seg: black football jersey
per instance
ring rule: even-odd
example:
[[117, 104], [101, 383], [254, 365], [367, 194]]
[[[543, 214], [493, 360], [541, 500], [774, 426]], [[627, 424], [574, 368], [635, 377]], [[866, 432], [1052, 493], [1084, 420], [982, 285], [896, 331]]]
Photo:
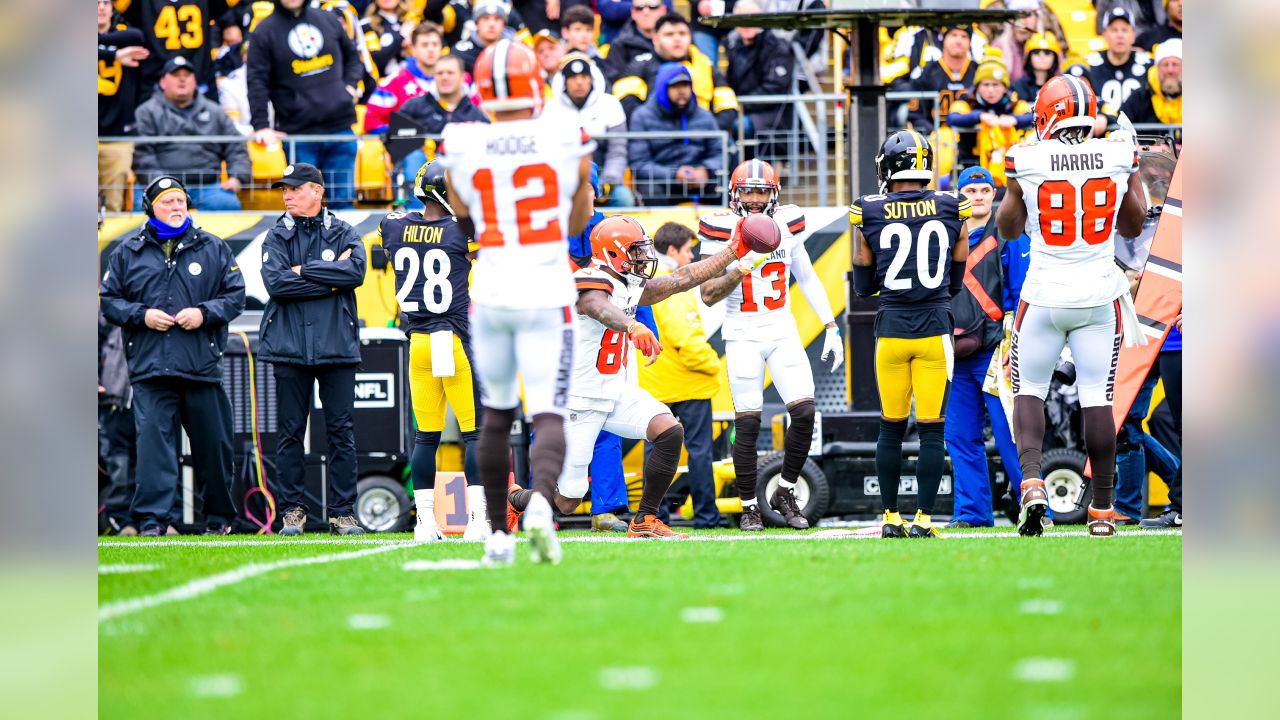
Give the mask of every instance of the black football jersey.
[[874, 255], [880, 302], [875, 325], [876, 337], [919, 338], [950, 334], [954, 327], [950, 309], [950, 269], [952, 247], [963, 238], [965, 221], [971, 216], [971, 204], [967, 198], [955, 192], [925, 190], [860, 197], [850, 207], [850, 223], [861, 230]]
[[428, 333], [446, 329], [451, 330], [465, 342], [469, 342], [469, 297], [468, 282], [472, 264], [468, 256], [471, 244], [452, 217], [429, 221], [417, 212], [396, 212], [387, 215], [378, 226], [381, 241], [394, 270], [397, 301], [406, 319], [405, 333]]
[[149, 57], [141, 63], [143, 91], [143, 100], [147, 97], [160, 77], [163, 66], [169, 60], [180, 55], [189, 61], [200, 85], [211, 86], [214, 82], [211, 34], [215, 28], [211, 23], [228, 9], [226, 0], [130, 0], [126, 3], [115, 3], [132, 25], [142, 30], [148, 41]]

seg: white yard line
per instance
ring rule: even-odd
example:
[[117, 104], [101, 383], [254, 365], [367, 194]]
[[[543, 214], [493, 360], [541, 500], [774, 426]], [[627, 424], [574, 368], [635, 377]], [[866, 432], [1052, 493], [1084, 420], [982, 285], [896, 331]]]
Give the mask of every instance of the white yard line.
[[410, 544], [402, 541], [349, 552], [290, 559], [267, 563], [250, 563], [231, 570], [195, 580], [159, 593], [107, 603], [99, 606], [98, 621], [102, 622], [164, 604], [191, 599], [208, 593], [221, 587], [233, 585], [263, 574], [286, 568], [329, 563], [355, 559], [406, 547]]
[[[827, 530], [814, 533], [796, 534], [770, 534], [694, 536], [688, 539], [655, 541], [631, 539], [619, 534], [615, 536], [560, 536], [561, 543], [639, 543], [656, 542], [660, 543], [780, 541], [865, 540], [881, 540], [879, 536], [860, 535], [853, 532]], [[414, 545], [413, 541], [371, 538], [343, 540], [339, 539], [303, 539], [298, 540], [270, 539], [237, 541], [229, 540], [206, 541], [188, 540], [168, 540], [123, 542], [117, 541], [100, 541], [97, 547], [126, 548], [188, 547], [232, 547], [314, 545], [335, 545], [344, 546], [367, 545]], [[944, 532], [942, 540], [949, 541], [1008, 539], [1021, 537], [1017, 532], [950, 534]], [[1089, 537], [1087, 531], [1048, 531], [1039, 539], [1026, 539], [1027, 544], [1043, 539]], [[1173, 535], [1182, 535], [1182, 531], [1164, 530], [1119, 533], [1114, 538], [1131, 538]], [[465, 543], [459, 539], [448, 539], [445, 543], [458, 545], [479, 543]], [[1097, 542], [1107, 542], [1101, 538]]]
[[98, 569], [98, 575], [148, 572], [155, 570], [159, 566], [152, 564], [99, 564]]

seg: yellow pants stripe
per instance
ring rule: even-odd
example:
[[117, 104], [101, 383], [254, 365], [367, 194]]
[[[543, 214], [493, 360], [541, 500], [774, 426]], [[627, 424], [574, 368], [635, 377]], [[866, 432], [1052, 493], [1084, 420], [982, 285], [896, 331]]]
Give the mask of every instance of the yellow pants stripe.
[[899, 338], [878, 338], [875, 351], [875, 368], [883, 416], [892, 420], [906, 419], [910, 415], [912, 401], [914, 397], [917, 420], [934, 420], [944, 417], [946, 400], [953, 369], [954, 359], [950, 336], [935, 336], [924, 338], [907, 339]]
[[409, 379], [412, 407], [418, 431], [439, 432], [445, 428], [445, 411], [446, 401], [453, 410], [462, 432], [470, 432], [476, 430], [476, 400], [472, 366], [459, 337], [455, 335], [453, 349], [455, 372], [453, 376], [441, 378], [433, 377], [430, 335], [421, 333], [413, 333], [410, 339]]

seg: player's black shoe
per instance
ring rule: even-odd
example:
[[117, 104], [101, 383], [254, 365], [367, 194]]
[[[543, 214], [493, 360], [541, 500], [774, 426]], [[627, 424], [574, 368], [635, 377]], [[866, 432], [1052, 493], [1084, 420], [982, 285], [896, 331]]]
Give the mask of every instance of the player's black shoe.
[[770, 507], [781, 514], [788, 526], [794, 529], [806, 529], [810, 527], [808, 520], [802, 514], [793, 491], [779, 486], [769, 500]]
[[1138, 526], [1142, 529], [1182, 529], [1182, 516], [1180, 512], [1175, 510], [1169, 510], [1154, 518], [1142, 519]]
[[740, 529], [743, 531], [762, 531], [764, 527], [761, 513], [757, 504], [750, 507], [744, 507], [740, 519]]
[[919, 525], [913, 523], [910, 527], [907, 537], [914, 538], [940, 537], [940, 534], [936, 528], [932, 526], [926, 527]]
[[906, 529], [903, 521], [899, 513], [886, 511], [883, 518], [882, 533], [882, 538], [899, 538], [906, 537]]
[[1024, 480], [1021, 487], [1022, 497], [1018, 525], [1018, 533], [1024, 536], [1039, 536], [1043, 534], [1043, 519], [1048, 511], [1047, 494], [1045, 490], [1043, 480]]

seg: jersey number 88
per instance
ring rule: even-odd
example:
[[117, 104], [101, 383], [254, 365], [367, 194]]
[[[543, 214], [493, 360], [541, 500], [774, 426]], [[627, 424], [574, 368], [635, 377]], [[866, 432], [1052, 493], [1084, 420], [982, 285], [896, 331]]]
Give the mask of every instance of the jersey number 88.
[[[941, 286], [946, 273], [948, 241], [946, 226], [938, 219], [926, 221], [913, 238], [913, 229], [903, 223], [890, 223], [880, 232], [879, 241], [881, 249], [889, 249], [896, 243], [896, 251], [885, 277], [884, 288], [890, 290], [910, 290], [916, 280], [924, 288], [935, 289]], [[916, 271], [914, 279], [910, 276], [900, 276], [909, 257], [913, 242], [916, 246]], [[929, 267], [929, 249], [935, 242], [939, 249], [935, 267]]]

